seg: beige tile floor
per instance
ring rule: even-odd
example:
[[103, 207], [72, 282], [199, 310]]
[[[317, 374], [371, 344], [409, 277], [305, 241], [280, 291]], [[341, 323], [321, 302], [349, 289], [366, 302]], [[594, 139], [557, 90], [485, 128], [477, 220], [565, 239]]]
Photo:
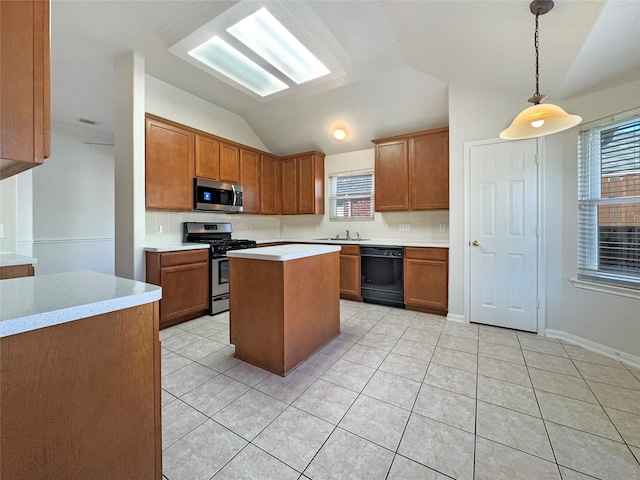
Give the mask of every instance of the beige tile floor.
[[167, 480], [207, 479], [446, 479], [585, 479], [640, 480], [640, 370], [576, 346], [531, 334], [490, 327], [446, 322], [443, 317], [366, 304], [341, 301], [341, 334], [284, 379], [233, 358], [234, 347], [229, 345], [228, 314], [207, 316], [162, 331], [163, 474]]

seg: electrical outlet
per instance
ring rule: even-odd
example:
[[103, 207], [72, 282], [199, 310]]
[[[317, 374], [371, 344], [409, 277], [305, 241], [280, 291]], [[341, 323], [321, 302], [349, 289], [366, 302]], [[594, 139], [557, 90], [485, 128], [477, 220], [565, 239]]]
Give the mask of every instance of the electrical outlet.
[[410, 231], [410, 224], [399, 224], [399, 231], [406, 232]]
[[316, 231], [319, 231], [319, 224], [316, 224], [314, 227], [315, 232]]
[[282, 225], [282, 230], [285, 231], [287, 231], [287, 225], [285, 224]]
[[388, 231], [388, 224], [384, 223], [383, 223], [382, 227], [383, 231]]
[[156, 234], [162, 234], [163, 228], [162, 230], [162, 225], [156, 224]]
[[246, 225], [246, 230], [249, 231], [251, 231], [251, 225], [249, 224]]
[[442, 223], [439, 226], [439, 232], [445, 232], [446, 230], [446, 224]]
[[3, 224], [0, 224], [0, 238], [4, 238], [4, 231]]

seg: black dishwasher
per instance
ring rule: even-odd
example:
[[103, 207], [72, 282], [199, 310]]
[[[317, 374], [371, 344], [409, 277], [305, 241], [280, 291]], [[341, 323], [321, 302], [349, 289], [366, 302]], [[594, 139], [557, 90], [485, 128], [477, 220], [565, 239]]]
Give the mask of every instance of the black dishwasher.
[[387, 246], [361, 246], [360, 252], [361, 262], [361, 294], [364, 302], [374, 303], [396, 307], [404, 308], [403, 280], [403, 247]]

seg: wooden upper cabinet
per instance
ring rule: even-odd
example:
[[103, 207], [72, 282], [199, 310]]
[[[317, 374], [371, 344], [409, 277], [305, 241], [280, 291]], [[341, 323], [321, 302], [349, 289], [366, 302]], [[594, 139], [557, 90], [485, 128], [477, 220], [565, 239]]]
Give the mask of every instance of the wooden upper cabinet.
[[282, 160], [281, 167], [281, 176], [282, 208], [281, 210], [282, 214], [297, 214], [297, 201], [298, 197], [297, 190], [297, 162], [295, 157], [293, 158], [286, 158]]
[[261, 177], [260, 172], [261, 168], [260, 161], [260, 154], [256, 151], [240, 148], [240, 183], [243, 188], [243, 213], [260, 214], [260, 189]]
[[280, 159], [274, 156], [262, 154], [260, 160], [260, 214], [276, 215], [281, 213], [281, 196]]
[[448, 127], [374, 140], [375, 148], [375, 211], [395, 211], [445, 209], [449, 209], [449, 172]]
[[324, 214], [324, 154], [313, 151], [299, 154], [282, 159], [282, 214]]
[[0, 179], [6, 178], [38, 165], [50, 155], [50, 40], [49, 25], [50, 5], [48, 0], [22, 0], [18, 1], [2, 0], [0, 4], [0, 43], [2, 50], [0, 57], [0, 145]]
[[448, 142], [448, 129], [440, 129], [432, 133], [427, 133], [413, 137], [409, 139], [409, 164], [410, 208], [414, 210], [449, 209], [449, 165]]
[[199, 178], [205, 178], [213, 180], [218, 180], [219, 176], [219, 167], [220, 163], [219, 148], [220, 142], [216, 139], [207, 135], [195, 134], [195, 176]]
[[390, 140], [376, 145], [375, 152], [375, 211], [389, 211], [408, 210], [408, 161], [407, 142], [405, 138], [400, 140]]
[[194, 141], [195, 133], [154, 119], [146, 118], [146, 158], [145, 167], [146, 177], [145, 181], [146, 207], [150, 209], [182, 211], [191, 211], [193, 207], [194, 147]]
[[240, 177], [240, 158], [239, 153], [240, 149], [237, 145], [221, 141], [220, 142], [220, 152], [219, 181], [224, 182], [239, 183]]
[[324, 214], [324, 155], [318, 152], [311, 152], [306, 154], [301, 155], [296, 157], [297, 163], [297, 213], [302, 214]]

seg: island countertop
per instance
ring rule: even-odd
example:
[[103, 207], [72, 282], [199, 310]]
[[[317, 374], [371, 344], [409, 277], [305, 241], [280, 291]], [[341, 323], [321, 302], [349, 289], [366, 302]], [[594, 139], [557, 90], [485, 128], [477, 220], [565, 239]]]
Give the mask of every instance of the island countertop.
[[27, 265], [29, 264], [34, 265], [37, 263], [37, 259], [33, 257], [26, 256], [13, 253], [0, 253], [0, 267], [14, 266], [23, 265]]
[[1, 280], [0, 285], [0, 337], [4, 337], [46, 327], [149, 303], [160, 300], [163, 290], [158, 286], [95, 272], [84, 271]]
[[228, 257], [260, 260], [277, 261], [286, 261], [341, 251], [341, 247], [339, 246], [316, 244], [290, 244], [288, 245], [283, 245], [250, 249], [236, 250], [226, 252]]

